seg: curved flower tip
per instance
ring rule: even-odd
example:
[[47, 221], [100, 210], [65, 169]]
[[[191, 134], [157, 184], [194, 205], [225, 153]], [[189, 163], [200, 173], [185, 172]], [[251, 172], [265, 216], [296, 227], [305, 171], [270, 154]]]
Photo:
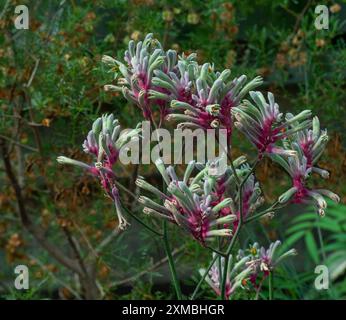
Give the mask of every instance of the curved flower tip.
[[106, 55], [103, 55], [101, 60], [102, 62], [102, 63], [112, 66], [116, 65], [116, 60], [110, 56]]
[[63, 164], [70, 163], [72, 159], [69, 158], [64, 156], [58, 156], [60, 157], [56, 157], [58, 158], [56, 159], [58, 163]]
[[131, 225], [124, 219], [119, 219], [119, 224], [118, 228], [121, 230], [125, 230]]
[[114, 85], [104, 85], [104, 91], [107, 92], [122, 92], [122, 88]]
[[278, 199], [279, 203], [285, 203], [289, 201], [294, 195], [298, 190], [298, 188], [294, 187], [291, 188], [281, 195], [280, 195]]
[[76, 160], [63, 156], [60, 156], [56, 158], [57, 162], [61, 164], [65, 164], [77, 166], [86, 169], [91, 169], [91, 166], [88, 165], [80, 161]]
[[111, 192], [112, 196], [115, 206], [119, 224], [118, 227], [120, 230], [124, 230], [130, 225], [125, 218], [123, 214], [123, 212], [120, 200], [119, 192], [117, 188], [115, 187], [113, 187]]

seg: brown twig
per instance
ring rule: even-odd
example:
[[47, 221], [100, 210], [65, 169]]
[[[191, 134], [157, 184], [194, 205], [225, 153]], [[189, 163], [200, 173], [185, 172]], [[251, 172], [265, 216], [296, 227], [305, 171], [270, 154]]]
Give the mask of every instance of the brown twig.
[[303, 9], [297, 17], [296, 22], [294, 28], [294, 32], [295, 34], [298, 30], [300, 23], [303, 18], [305, 13], [309, 7], [312, 1], [313, 0], [309, 0], [306, 4]]

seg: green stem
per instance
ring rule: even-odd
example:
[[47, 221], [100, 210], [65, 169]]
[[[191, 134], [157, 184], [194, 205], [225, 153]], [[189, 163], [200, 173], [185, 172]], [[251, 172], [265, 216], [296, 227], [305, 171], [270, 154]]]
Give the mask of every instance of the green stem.
[[282, 206], [276, 207], [278, 203], [277, 200], [275, 203], [268, 208], [263, 211], [259, 212], [259, 213], [248, 218], [246, 220], [244, 223], [246, 224], [250, 222], [254, 221], [258, 219], [272, 211], [280, 209], [286, 206]]
[[208, 246], [205, 247], [210, 250], [214, 253], [215, 253], [220, 256], [225, 256], [225, 254], [221, 251]]
[[162, 237], [162, 234], [158, 232], [145, 223], [135, 215], [128, 210], [125, 206], [122, 206], [128, 215], [130, 216], [134, 219], [140, 224], [148, 230], [154, 234], [158, 236]]
[[229, 262], [229, 257], [238, 238], [240, 233], [241, 228], [243, 224], [243, 187], [246, 182], [250, 176], [254, 171], [259, 161], [258, 157], [251, 169], [241, 182], [239, 185], [239, 195], [238, 199], [239, 203], [239, 223], [237, 227], [236, 231], [232, 238], [231, 242], [228, 248], [227, 249], [225, 256], [225, 260], [222, 280], [221, 291], [221, 298], [225, 300], [226, 298], [226, 290], [227, 274]]
[[223, 274], [221, 288], [221, 299], [226, 299], [226, 289], [227, 275], [229, 260], [229, 256], [234, 246], [239, 235], [242, 224], [242, 222], [239, 222], [238, 226], [229, 246], [225, 255], [225, 260]]
[[200, 280], [197, 285], [190, 299], [190, 300], [194, 300], [202, 284], [209, 272], [212, 267], [216, 261], [219, 257], [218, 255], [214, 255], [213, 259], [210, 263], [208, 267]]
[[324, 265], [326, 260], [326, 255], [324, 247], [324, 243], [321, 229], [320, 224], [320, 218], [317, 214], [316, 221], [317, 219], [317, 230], [319, 242], [322, 255], [323, 263]]
[[[124, 204], [122, 207], [124, 209], [129, 216], [130, 216], [140, 224], [148, 230], [158, 236], [162, 237], [162, 234], [158, 232], [152, 228], [140, 219], [134, 214], [129, 210], [127, 208]], [[130, 195], [136, 201], [141, 205], [138, 201], [138, 197], [129, 190], [119, 182], [116, 182], [116, 185]]]
[[272, 270], [269, 274], [269, 300], [274, 300], [274, 296], [273, 281], [273, 272]]
[[169, 244], [167, 230], [167, 225], [166, 221], [163, 221], [163, 238], [165, 251], [168, 259], [169, 265], [170, 270], [174, 287], [176, 292], [176, 295], [178, 300], [182, 300], [182, 297], [180, 285], [178, 280], [176, 271], [174, 261]]

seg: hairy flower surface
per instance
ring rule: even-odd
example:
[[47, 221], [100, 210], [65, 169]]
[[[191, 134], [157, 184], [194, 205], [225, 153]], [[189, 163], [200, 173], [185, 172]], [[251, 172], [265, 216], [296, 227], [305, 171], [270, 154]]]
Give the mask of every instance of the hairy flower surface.
[[143, 41], [136, 43], [131, 39], [124, 58], [125, 63], [116, 60], [108, 56], [104, 56], [102, 61], [113, 68], [117, 65], [122, 76], [118, 81], [117, 85], [106, 85], [104, 90], [115, 91], [121, 91], [127, 100], [134, 103], [142, 109], [145, 119], [151, 120], [153, 111], [152, 107], [156, 105], [160, 107], [161, 123], [166, 115], [168, 120], [176, 120], [180, 122], [182, 127], [200, 127], [204, 129], [221, 128], [227, 129], [230, 136], [232, 129], [232, 119], [231, 110], [238, 105], [248, 92], [262, 83], [262, 77], [257, 77], [248, 83], [245, 75], [232, 79], [228, 69], [221, 72], [216, 72], [211, 64], [205, 63], [200, 67], [196, 61], [196, 54], [192, 53], [188, 56], [183, 55], [178, 57], [176, 51], [172, 50], [164, 51], [159, 41], [153, 38], [153, 34], [148, 34]]
[[255, 104], [255, 105], [246, 99], [239, 107], [235, 107], [232, 111], [236, 119], [235, 126], [246, 135], [249, 140], [258, 150], [260, 157], [265, 153], [270, 154], [292, 155], [293, 154], [292, 150], [288, 150], [280, 147], [274, 143], [310, 126], [311, 121], [307, 119], [311, 116], [311, 110], [305, 110], [295, 116], [289, 114], [283, 122], [283, 115], [279, 110], [279, 105], [275, 102], [273, 93], [268, 92], [268, 103], [265, 99], [262, 93], [251, 91], [250, 95]]
[[[220, 159], [209, 162], [205, 165], [198, 164], [191, 162], [187, 167], [183, 179], [178, 178], [172, 166], [166, 168], [160, 158], [156, 163], [156, 165], [164, 180], [167, 186], [167, 194], [165, 194], [142, 179], [137, 179], [136, 183], [141, 188], [151, 192], [157, 196], [160, 200], [161, 204], [155, 202], [149, 198], [144, 196], [139, 197], [139, 201], [145, 206], [144, 211], [145, 213], [164, 218], [180, 226], [201, 243], [205, 245], [206, 240], [212, 240], [216, 236], [231, 238], [233, 229], [237, 226], [240, 217], [239, 206], [239, 201], [236, 196], [236, 191], [235, 180], [231, 168], [227, 168], [223, 174], [214, 173], [215, 167]], [[246, 216], [262, 204], [262, 199], [260, 196], [260, 189], [252, 174], [243, 186], [243, 216]], [[236, 168], [246, 161], [244, 157], [240, 157], [233, 162]], [[249, 170], [248, 166], [243, 166], [238, 169], [238, 175], [246, 174]], [[200, 168], [199, 172], [194, 178], [190, 177], [195, 168]]]
[[[219, 128], [226, 129], [229, 136], [232, 131], [232, 116], [231, 112], [234, 107], [238, 106], [241, 100], [248, 92], [261, 84], [262, 80], [259, 76], [246, 84], [247, 78], [244, 74], [238, 78], [232, 79], [230, 77], [231, 72], [227, 69], [222, 72], [215, 72], [213, 67], [208, 62], [203, 65], [191, 68], [187, 74], [190, 78], [189, 83], [191, 87], [191, 96], [180, 97], [171, 90], [171, 95], [172, 99], [171, 104], [172, 113], [167, 116], [167, 120], [175, 120], [181, 122], [178, 127], [199, 127], [205, 129], [212, 129]], [[182, 110], [185, 113], [177, 113]]]
[[190, 178], [192, 172], [197, 165], [193, 162], [189, 163], [185, 172], [183, 179], [178, 178], [172, 166], [166, 168], [160, 158], [156, 163], [156, 165], [164, 180], [167, 186], [167, 194], [163, 193], [153, 186], [141, 179], [137, 179], [136, 183], [141, 188], [151, 192], [160, 199], [161, 205], [144, 196], [139, 197], [139, 201], [145, 205], [144, 211], [145, 213], [164, 218], [178, 225], [188, 232], [196, 239], [204, 245], [207, 240], [212, 240], [215, 236], [228, 237], [232, 235], [231, 223], [238, 218], [227, 209], [231, 206], [232, 199], [223, 196], [223, 194], [218, 194], [216, 189], [217, 187], [215, 178], [208, 175], [208, 168], [206, 167], [197, 174], [194, 178]]
[[113, 169], [113, 165], [117, 162], [120, 150], [130, 139], [137, 136], [141, 129], [137, 128], [126, 132], [121, 132], [121, 128], [117, 119], [114, 119], [114, 117], [111, 113], [110, 115], [104, 115], [93, 122], [92, 130], [90, 130], [83, 144], [83, 151], [94, 156], [95, 162], [90, 164], [89, 164], [62, 156], [58, 157], [57, 161], [62, 164], [68, 164], [77, 166], [87, 170], [89, 172], [98, 178], [104, 191], [114, 202], [119, 220], [119, 228], [125, 228], [127, 223], [122, 213], [119, 195], [119, 193], [115, 185], [116, 179]]

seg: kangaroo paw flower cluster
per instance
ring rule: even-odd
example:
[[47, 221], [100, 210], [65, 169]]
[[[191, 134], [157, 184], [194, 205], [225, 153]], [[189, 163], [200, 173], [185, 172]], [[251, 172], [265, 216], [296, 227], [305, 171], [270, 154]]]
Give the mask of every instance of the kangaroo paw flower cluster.
[[[190, 78], [192, 86], [191, 97], [187, 100], [174, 98], [171, 102], [172, 113], [167, 116], [167, 120], [176, 120], [180, 122], [179, 127], [199, 127], [205, 129], [225, 128], [230, 136], [232, 129], [232, 119], [231, 112], [234, 107], [238, 106], [242, 98], [251, 90], [262, 84], [262, 80], [259, 76], [246, 84], [247, 78], [244, 74], [238, 78], [230, 79], [231, 71], [227, 69], [222, 72], [215, 72], [213, 68], [208, 62], [199, 67], [191, 69], [196, 73]], [[185, 113], [175, 113], [180, 110]]]
[[113, 200], [119, 220], [119, 228], [123, 229], [126, 227], [127, 223], [122, 212], [119, 195], [115, 182], [116, 182], [116, 177], [113, 170], [113, 165], [117, 162], [120, 151], [123, 146], [133, 138], [138, 136], [141, 130], [140, 127], [126, 132], [121, 132], [121, 128], [117, 119], [114, 119], [114, 117], [111, 113], [110, 115], [104, 115], [93, 122], [92, 130], [90, 130], [83, 144], [83, 150], [94, 157], [95, 162], [89, 164], [62, 156], [58, 157], [57, 161], [62, 164], [68, 164], [77, 166], [85, 169], [93, 175], [98, 178], [105, 193], [108, 196]]
[[[257, 296], [264, 279], [273, 272], [282, 260], [297, 253], [294, 249], [278, 255], [280, 241], [272, 242], [267, 250], [255, 242], [247, 251], [240, 250], [235, 256], [234, 249], [245, 223], [253, 221], [289, 203], [314, 204], [319, 215], [323, 216], [327, 205], [324, 195], [337, 202], [340, 198], [330, 190], [309, 188], [308, 183], [309, 177], [313, 172], [325, 179], [329, 177], [329, 172], [317, 166], [317, 162], [323, 153], [328, 139], [327, 130], [321, 130], [318, 117], [312, 118], [311, 110], [305, 110], [295, 115], [281, 112], [273, 94], [269, 92], [266, 99], [260, 91], [252, 91], [263, 82], [260, 76], [249, 81], [245, 75], [233, 78], [230, 70], [215, 71], [213, 64], [207, 63], [199, 65], [196, 60], [196, 54], [178, 56], [175, 50], [165, 51], [152, 34], [148, 34], [142, 42], [130, 41], [122, 63], [109, 56], [103, 56], [102, 60], [113, 72], [122, 74], [115, 84], [105, 85], [105, 91], [120, 91], [128, 101], [139, 107], [150, 124], [162, 130], [163, 120], [176, 120], [178, 129], [191, 128], [203, 133], [212, 129], [218, 129], [218, 144], [221, 149], [220, 133], [227, 133], [226, 153], [232, 146], [232, 131], [238, 128], [257, 150], [256, 164], [251, 168], [244, 155], [232, 160], [233, 151], [204, 164], [191, 161], [186, 167], [183, 176], [179, 177], [174, 166], [166, 166], [161, 158], [154, 162], [164, 182], [163, 191], [139, 176], [135, 184], [150, 195], [142, 194], [137, 200], [144, 206], [143, 213], [163, 219], [179, 227], [202, 245], [216, 252], [213, 256], [213, 264], [207, 274], [203, 268], [199, 271], [216, 294], [228, 300], [240, 288], [255, 288]], [[86, 163], [62, 156], [57, 159], [59, 163], [75, 165], [88, 171], [98, 179], [107, 196], [114, 202], [121, 230], [128, 224], [124, 217], [113, 167], [122, 156], [121, 149], [132, 139], [138, 138], [141, 130], [138, 126], [132, 130], [121, 132], [119, 122], [111, 115], [104, 115], [95, 121], [83, 144], [83, 150], [94, 158], [94, 162]], [[267, 209], [254, 215], [265, 201], [254, 173], [257, 163], [266, 155], [280, 165], [290, 176], [293, 185]], [[163, 236], [177, 297], [182, 297], [168, 242], [165, 227]], [[160, 115], [160, 125], [156, 126], [154, 107], [158, 108]], [[218, 251], [207, 244], [218, 239]], [[141, 225], [156, 234], [161, 235], [143, 221]], [[249, 94], [251, 100], [244, 99]], [[159, 148], [162, 143], [157, 139]]]
[[327, 196], [332, 200], [336, 202], [340, 201], [339, 196], [329, 190], [323, 189], [312, 189], [307, 186], [307, 181], [313, 171], [318, 174], [323, 178], [327, 179], [329, 175], [328, 171], [322, 169], [316, 166], [317, 161], [322, 154], [328, 140], [328, 136], [326, 131], [321, 131], [319, 121], [317, 117], [314, 117], [311, 128], [295, 133], [290, 139], [286, 139], [283, 145], [287, 148], [294, 150], [296, 154], [287, 158], [282, 157], [278, 155], [272, 155], [272, 159], [282, 166], [288, 173], [292, 180], [292, 187], [279, 197], [279, 202], [284, 203], [290, 201], [293, 203], [302, 203], [315, 205], [317, 213], [321, 216], [325, 216], [325, 211], [327, 204], [323, 196]]
[[[144, 212], [148, 214], [166, 219], [178, 225], [193, 236], [197, 240], [204, 245], [207, 240], [212, 240], [216, 236], [231, 238], [233, 229], [237, 226], [240, 214], [234, 181], [234, 177], [230, 168], [227, 168], [223, 174], [217, 175], [213, 172], [217, 163], [220, 159], [210, 162], [205, 165], [198, 164], [193, 161], [187, 166], [183, 179], [178, 178], [172, 165], [166, 168], [161, 159], [157, 159], [156, 165], [164, 180], [167, 186], [167, 195], [141, 178], [137, 179], [136, 183], [139, 187], [152, 193], [160, 200], [160, 204], [145, 196], [140, 196], [139, 201], [145, 206]], [[261, 205], [263, 201], [260, 197], [260, 188], [253, 175], [244, 183], [243, 210], [243, 216], [255, 211], [257, 207]], [[240, 165], [245, 161], [244, 157], [240, 157], [234, 161], [234, 166], [239, 166], [239, 175], [247, 173], [249, 168]], [[200, 167], [199, 173], [192, 178], [191, 175], [194, 169]]]
[[295, 116], [289, 114], [284, 121], [283, 119], [283, 115], [279, 110], [279, 105], [275, 102], [273, 93], [268, 92], [268, 103], [261, 92], [255, 92], [251, 91], [250, 95], [255, 105], [246, 99], [239, 107], [232, 108], [232, 113], [236, 119], [235, 126], [246, 135], [249, 140], [258, 150], [260, 157], [265, 153], [270, 154], [279, 154], [288, 156], [292, 155], [294, 151], [282, 148], [276, 145], [276, 142], [281, 140], [293, 134], [310, 126], [311, 122], [308, 118], [312, 115], [310, 110], [305, 110]]
[[166, 168], [161, 159], [156, 161], [156, 165], [164, 180], [167, 186], [167, 194], [163, 193], [142, 179], [137, 179], [136, 183], [139, 187], [152, 193], [160, 199], [161, 205], [144, 196], [139, 197], [139, 201], [145, 206], [144, 211], [145, 213], [164, 218], [180, 226], [197, 240], [204, 245], [206, 241], [214, 238], [215, 236], [228, 237], [232, 237], [232, 230], [229, 224], [238, 218], [232, 213], [220, 213], [225, 209], [230, 207], [232, 199], [219, 197], [215, 192], [215, 180], [209, 179], [205, 168], [198, 174], [194, 178], [190, 178], [192, 172], [196, 166], [195, 162], [189, 163], [185, 172], [183, 179], [178, 178], [172, 165]]
[[297, 255], [297, 251], [295, 249], [291, 249], [284, 253], [278, 256], [277, 249], [281, 245], [281, 241], [278, 240], [272, 243], [271, 243], [268, 249], [261, 247], [257, 242], [252, 245], [250, 245], [249, 249], [244, 252], [243, 250], [239, 250], [237, 258], [240, 259], [247, 257], [249, 258], [246, 264], [252, 268], [251, 277], [250, 279], [253, 284], [255, 284], [256, 280], [261, 274], [265, 277], [269, 275], [270, 272], [274, 271], [277, 266], [285, 259], [291, 256]]
[[142, 111], [145, 119], [150, 120], [153, 113], [152, 106], [159, 106], [162, 121], [167, 114], [167, 120], [179, 120], [180, 126], [199, 127], [206, 129], [213, 128], [225, 128], [230, 134], [232, 129], [232, 121], [231, 110], [238, 105], [248, 92], [262, 83], [262, 77], [257, 77], [247, 83], [247, 77], [243, 75], [233, 80], [230, 76], [231, 72], [227, 69], [220, 73], [215, 71], [212, 64], [206, 63], [200, 67], [196, 61], [196, 54], [178, 56], [175, 50], [164, 51], [159, 41], [153, 38], [153, 34], [148, 34], [143, 41], [136, 43], [131, 40], [124, 58], [124, 63], [116, 60], [108, 56], [104, 56], [102, 60], [105, 64], [112, 67], [117, 66], [122, 76], [117, 81], [117, 85], [105, 85], [105, 91], [121, 91], [125, 98], [139, 107]]
[[[154, 75], [161, 73], [166, 75], [172, 73], [177, 72], [178, 69], [176, 65], [177, 61], [177, 53], [173, 50], [164, 51], [159, 41], [153, 38], [153, 34], [148, 34], [143, 41], [140, 41], [136, 44], [132, 39], [129, 43], [128, 48], [125, 53], [124, 63], [116, 60], [108, 56], [104, 56], [102, 60], [105, 64], [113, 66], [117, 65], [122, 76], [117, 82], [117, 85], [105, 85], [105, 91], [120, 91], [128, 101], [133, 103], [139, 107], [142, 111], [145, 119], [150, 120], [153, 112], [152, 107], [159, 106], [162, 118], [166, 113], [166, 109], [167, 103], [165, 95], [167, 88], [158, 86], [153, 79]], [[149, 93], [152, 91], [159, 92], [156, 98]]]
[[[286, 142], [291, 143], [292, 150], [293, 148], [301, 157], [305, 157], [307, 161], [307, 167], [312, 169], [312, 171], [317, 173], [321, 175], [321, 177], [326, 178], [330, 177], [328, 171], [319, 168], [314, 166], [323, 153], [329, 139], [327, 132], [327, 130], [321, 130], [319, 120], [317, 116], [314, 116], [312, 123], [312, 128], [310, 128], [296, 132], [291, 140]], [[291, 114], [290, 116], [292, 119], [293, 117]]]
[[[263, 247], [260, 248], [258, 243], [254, 243], [248, 250], [240, 250], [236, 256], [230, 255], [229, 258], [228, 268], [226, 278], [226, 299], [229, 299], [234, 292], [239, 289], [249, 288], [248, 283], [252, 284], [254, 288], [258, 288], [257, 281], [258, 277], [264, 278], [268, 276], [284, 259], [297, 254], [296, 250], [292, 249], [280, 255], [277, 255], [276, 251], [281, 242], [277, 241], [271, 244], [267, 250]], [[225, 258], [221, 257], [214, 262], [214, 263], [205, 278], [205, 280], [208, 284], [215, 292], [219, 297], [221, 294], [221, 284], [223, 277]], [[199, 271], [202, 277], [205, 274], [206, 270], [201, 268]], [[213, 257], [215, 257], [215, 253], [213, 253]]]

